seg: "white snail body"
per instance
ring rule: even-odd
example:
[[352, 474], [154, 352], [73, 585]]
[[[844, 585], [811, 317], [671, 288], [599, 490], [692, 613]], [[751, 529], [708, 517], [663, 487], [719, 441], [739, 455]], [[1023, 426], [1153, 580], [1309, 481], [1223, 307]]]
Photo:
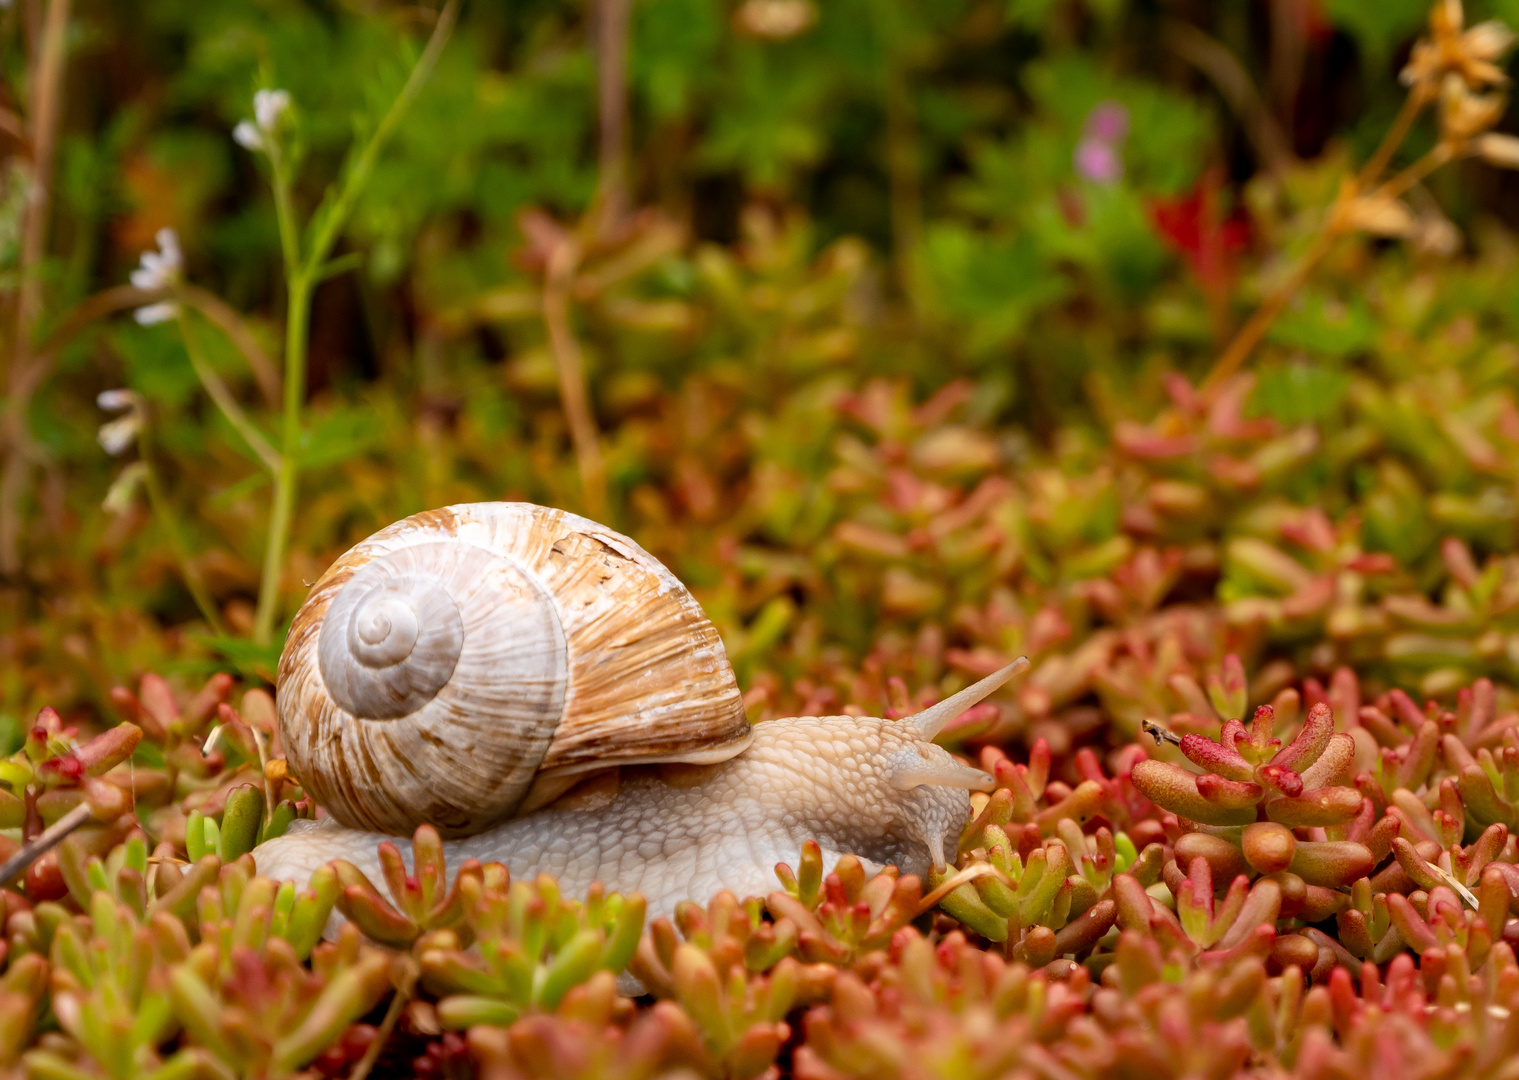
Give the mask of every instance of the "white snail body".
[[992, 777], [959, 763], [931, 740], [945, 723], [998, 688], [1027, 661], [1013, 664], [917, 716], [895, 721], [847, 716], [774, 720], [749, 728], [719, 637], [690, 595], [666, 569], [629, 539], [575, 516], [524, 504], [477, 504], [417, 515], [382, 531], [344, 556], [318, 583], [296, 620], [280, 666], [279, 717], [290, 768], [332, 819], [295, 828], [253, 852], [261, 874], [302, 881], [329, 859], [344, 858], [378, 879], [377, 842], [426, 822], [440, 827], [451, 866], [467, 858], [504, 862], [516, 877], [553, 873], [570, 896], [599, 881], [611, 889], [643, 892], [653, 914], [670, 914], [681, 899], [706, 899], [724, 887], [743, 897], [772, 891], [776, 862], [794, 862], [805, 840], [818, 840], [829, 866], [845, 853], [919, 874], [944, 864], [969, 813], [969, 790], [990, 790]]

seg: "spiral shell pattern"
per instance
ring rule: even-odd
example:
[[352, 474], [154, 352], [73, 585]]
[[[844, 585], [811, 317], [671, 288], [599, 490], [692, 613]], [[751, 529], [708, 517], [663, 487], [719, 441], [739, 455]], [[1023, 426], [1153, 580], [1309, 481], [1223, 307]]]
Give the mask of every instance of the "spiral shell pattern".
[[475, 833], [513, 815], [537, 780], [621, 764], [662, 761], [716, 761], [740, 751], [749, 739], [742, 701], [718, 635], [696, 602], [667, 569], [627, 538], [574, 515], [518, 502], [460, 505], [413, 516], [376, 533], [340, 558], [317, 583], [295, 620], [280, 664], [277, 701], [282, 740], [291, 770], [314, 799], [344, 825], [405, 835], [425, 821], [454, 836]]

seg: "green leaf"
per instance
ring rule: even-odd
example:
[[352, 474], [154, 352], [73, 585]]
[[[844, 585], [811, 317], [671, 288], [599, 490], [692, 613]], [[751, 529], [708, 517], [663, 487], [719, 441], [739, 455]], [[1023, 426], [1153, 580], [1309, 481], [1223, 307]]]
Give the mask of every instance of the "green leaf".
[[248, 639], [225, 635], [214, 636], [210, 635], [202, 636], [197, 640], [215, 652], [245, 677], [257, 678], [273, 684], [284, 642], [284, 634], [280, 634], [277, 640], [267, 644], [259, 644]]
[[932, 279], [938, 303], [949, 318], [962, 320], [968, 324], [967, 350], [974, 356], [984, 354], [1019, 337], [1036, 309], [1059, 298], [1066, 291], [1063, 279], [1042, 261], [1032, 238], [1025, 233], [1009, 238], [976, 232], [957, 224], [942, 223], [931, 228], [924, 242], [924, 264]]
[[1426, 0], [1326, 0], [1325, 7], [1332, 21], [1338, 26], [1344, 28], [1373, 61], [1369, 68], [1380, 75], [1382, 63], [1399, 43], [1412, 37], [1424, 25], [1430, 5]]
[[1305, 296], [1281, 314], [1269, 332], [1266, 339], [1274, 343], [1331, 358], [1339, 359], [1368, 351], [1376, 344], [1378, 328], [1376, 319], [1363, 301], [1344, 302], [1318, 295]]
[[334, 465], [358, 456], [379, 445], [385, 434], [373, 411], [362, 407], [344, 405], [314, 419], [303, 440], [300, 453], [303, 467], [313, 469]]
[[247, 784], [234, 789], [227, 797], [219, 842], [219, 854], [224, 862], [231, 862], [256, 847], [266, 801], [262, 789], [255, 784]]
[[1345, 372], [1324, 366], [1299, 363], [1263, 369], [1250, 401], [1250, 411], [1256, 415], [1264, 414], [1289, 425], [1325, 420], [1339, 411], [1350, 383], [1350, 376]]

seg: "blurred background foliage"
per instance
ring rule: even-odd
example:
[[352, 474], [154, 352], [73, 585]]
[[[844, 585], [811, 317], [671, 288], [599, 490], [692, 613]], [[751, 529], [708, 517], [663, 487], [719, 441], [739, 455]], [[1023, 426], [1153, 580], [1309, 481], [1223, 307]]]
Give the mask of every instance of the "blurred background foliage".
[[[390, 520], [448, 502], [522, 498], [586, 512], [637, 538], [691, 585], [720, 626], [757, 713], [884, 701], [886, 673], [950, 687], [1021, 648], [1043, 663], [1018, 705], [1003, 706], [1004, 735], [1056, 717], [1078, 733], [1096, 702], [1130, 721], [1171, 693], [1166, 673], [1240, 650], [1254, 670], [1282, 660], [1310, 678], [1348, 662], [1372, 682], [1442, 693], [1481, 673], [1506, 680], [1519, 662], [1519, 623], [1508, 627], [1516, 527], [1516, 179], [1479, 160], [1460, 161], [1412, 189], [1401, 235], [1340, 241], [1220, 397], [1193, 394], [1233, 332], [1317, 235], [1343, 177], [1370, 156], [1404, 100], [1397, 76], [1428, 16], [1424, 0], [521, 0], [467, 4], [434, 72], [376, 163], [314, 298], [294, 529], [277, 600], [280, 628], [333, 556]], [[103, 706], [108, 688], [141, 672], [270, 674], [280, 644], [252, 642], [270, 502], [269, 473], [207, 396], [180, 334], [116, 313], [81, 323], [76, 305], [121, 284], [164, 227], [180, 238], [186, 279], [239, 312], [257, 349], [280, 356], [284, 297], [279, 228], [261, 160], [230, 138], [257, 88], [286, 89], [296, 207], [309, 214], [398, 92], [439, 13], [386, 0], [73, 3], [54, 108], [53, 182], [40, 255], [25, 254], [45, 11], [41, 0], [17, 0], [0, 10], [7, 164], [0, 208], [0, 286], [6, 290], [8, 556], [0, 591], [0, 711]], [[123, 466], [101, 451], [96, 394], [118, 387], [141, 393], [162, 511], [125, 489], [103, 506]], [[274, 439], [278, 412], [233, 341], [197, 312], [183, 317], [256, 428]], [[224, 627], [207, 627], [164, 529], [170, 520]], [[18, 344], [62, 340], [33, 387], [18, 384]], [[1466, 16], [1519, 22], [1517, 0], [1472, 0]], [[1161, 610], [1199, 613], [1206, 633], [1154, 629]], [[1437, 125], [1417, 122], [1394, 168], [1434, 145]], [[579, 416], [565, 389], [580, 363], [589, 400]], [[1143, 693], [1119, 673], [1140, 660], [1156, 666]]]

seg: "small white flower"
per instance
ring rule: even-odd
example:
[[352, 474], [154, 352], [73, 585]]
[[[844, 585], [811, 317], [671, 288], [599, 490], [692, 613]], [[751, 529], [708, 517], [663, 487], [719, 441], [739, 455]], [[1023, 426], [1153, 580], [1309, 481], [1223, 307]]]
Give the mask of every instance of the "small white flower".
[[139, 394], [127, 389], [116, 389], [102, 392], [97, 398], [97, 405], [109, 412], [125, 411], [123, 415], [107, 422], [99, 429], [98, 440], [103, 449], [112, 456], [118, 456], [128, 449], [142, 430], [145, 420], [145, 402]]
[[179, 313], [179, 306], [172, 302], [163, 302], [138, 308], [133, 316], [140, 325], [149, 326], [168, 321], [176, 317]]
[[250, 151], [259, 152], [264, 150], [264, 138], [251, 120], [242, 120], [237, 123], [233, 130], [234, 141]]
[[126, 466], [111, 485], [102, 504], [103, 509], [112, 514], [120, 514], [130, 509], [138, 489], [146, 479], [148, 469], [146, 463], [139, 461]]
[[182, 251], [175, 230], [166, 227], [157, 231], [155, 238], [160, 250], [148, 250], [141, 255], [139, 268], [131, 273], [131, 282], [135, 287], [146, 290], [160, 288], [177, 281], [183, 266]]
[[288, 92], [282, 89], [268, 90], [261, 89], [254, 94], [254, 115], [258, 127], [266, 132], [274, 131], [282, 116], [288, 109], [291, 103], [291, 98]]
[[268, 152], [274, 144], [273, 139], [292, 100], [288, 92], [281, 89], [261, 89], [255, 93], [253, 101], [254, 120], [241, 120], [233, 129], [233, 140], [248, 150], [256, 152]]
[[132, 407], [138, 402], [139, 398], [135, 392], [127, 389], [114, 389], [103, 391], [97, 395], [97, 405], [101, 408], [108, 411], [118, 411]]
[[[155, 290], [171, 286], [181, 280], [183, 268], [183, 258], [177, 235], [172, 228], [162, 228], [155, 234], [159, 249], [142, 252], [139, 267], [130, 274], [131, 284], [138, 289]], [[178, 305], [172, 302], [161, 302], [139, 308], [134, 315], [140, 325], [150, 325], [174, 318], [179, 313]]]
[[127, 450], [135, 439], [141, 428], [140, 420], [133, 414], [109, 422], [101, 426], [98, 433], [98, 440], [103, 449], [112, 456], [119, 456]]

